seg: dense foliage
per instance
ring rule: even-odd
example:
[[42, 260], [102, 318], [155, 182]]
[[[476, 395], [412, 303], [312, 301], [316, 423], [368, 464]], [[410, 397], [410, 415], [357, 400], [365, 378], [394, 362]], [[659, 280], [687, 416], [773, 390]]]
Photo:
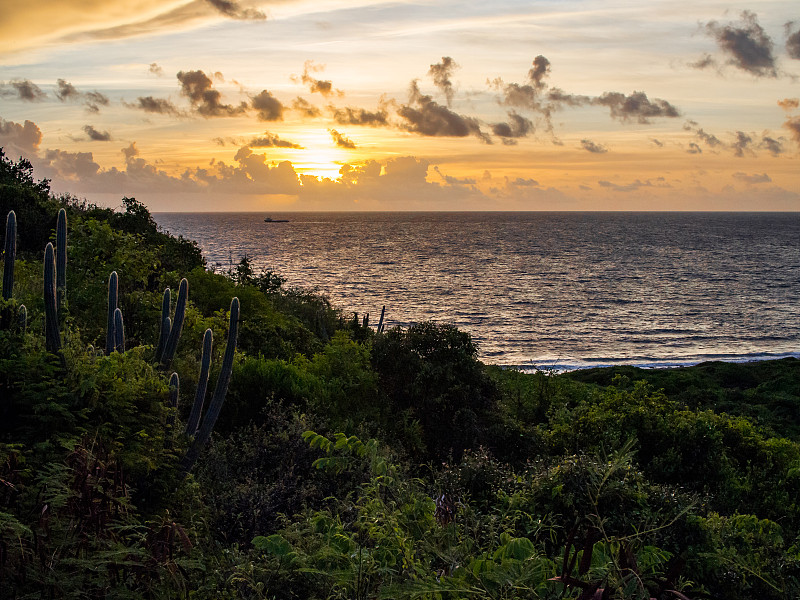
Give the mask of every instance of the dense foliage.
[[[311, 291], [289, 288], [275, 272], [254, 273], [246, 256], [229, 274], [207, 271], [196, 244], [160, 232], [144, 205], [125, 197], [119, 211], [98, 208], [68, 197], [52, 197], [47, 181], [36, 181], [27, 161], [9, 161], [0, 151], [0, 211], [14, 211], [17, 222], [13, 294], [0, 305], [0, 598], [497, 598], [794, 598], [800, 595], [800, 361], [793, 359], [740, 365], [713, 363], [673, 370], [603, 369], [564, 374], [520, 372], [482, 365], [470, 335], [446, 324], [426, 323], [378, 332]], [[229, 371], [231, 381], [211, 440], [184, 478], [181, 467], [195, 432], [183, 432], [202, 373], [204, 331], [213, 331], [209, 391], [216, 388], [229, 325], [227, 308], [235, 295], [241, 301], [237, 352]], [[59, 209], [66, 209], [68, 228], [66, 285], [57, 301], [59, 350], [46, 344], [42, 254], [48, 241], [58, 245], [56, 226]], [[176, 290], [184, 277], [189, 289], [176, 356], [164, 360], [159, 347], [164, 287]], [[116, 271], [118, 307], [124, 318], [124, 349], [107, 352], [109, 272]]]

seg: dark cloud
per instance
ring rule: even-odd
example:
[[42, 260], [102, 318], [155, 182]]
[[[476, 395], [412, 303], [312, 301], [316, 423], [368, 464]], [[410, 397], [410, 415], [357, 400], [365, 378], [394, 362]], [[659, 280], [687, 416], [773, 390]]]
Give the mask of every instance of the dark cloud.
[[442, 92], [445, 96], [447, 105], [451, 107], [454, 93], [453, 84], [451, 80], [452, 73], [460, 66], [450, 57], [442, 57], [442, 62], [431, 65], [428, 73], [432, 78], [434, 83]]
[[510, 111], [508, 114], [509, 121], [491, 125], [493, 134], [502, 138], [505, 144], [516, 143], [516, 138], [525, 137], [534, 132], [534, 125], [532, 121], [518, 114], [514, 111]]
[[473, 178], [460, 178], [448, 175], [442, 173], [438, 166], [434, 166], [434, 171], [441, 177], [443, 181], [449, 185], [460, 186], [464, 186], [475, 185], [477, 182], [477, 180]]
[[163, 68], [156, 63], [154, 62], [150, 64], [148, 69], [149, 73], [159, 76], [163, 76]]
[[250, 147], [272, 147], [283, 148], [299, 149], [304, 148], [297, 144], [280, 138], [276, 135], [269, 132], [265, 132], [264, 135], [253, 139], [247, 144]]
[[712, 148], [716, 148], [724, 145], [722, 141], [712, 134], [706, 133], [699, 125], [696, 121], [688, 120], [683, 126], [684, 131], [690, 131], [694, 133], [696, 138]]
[[655, 138], [651, 138], [651, 140], [650, 141], [655, 145], [659, 147], [663, 147], [664, 145], [664, 143], [659, 140]]
[[782, 143], [783, 138], [775, 139], [766, 135], [763, 135], [759, 147], [765, 149], [769, 152], [774, 156], [778, 156], [784, 152], [783, 141]]
[[98, 113], [101, 106], [108, 106], [110, 102], [109, 98], [105, 95], [99, 92], [95, 91], [85, 93], [81, 92], [72, 84], [63, 79], [59, 78], [57, 81], [57, 86], [55, 93], [56, 97], [62, 102], [71, 101], [83, 101], [88, 112], [94, 113]]
[[473, 134], [490, 143], [487, 135], [481, 131], [479, 122], [473, 118], [460, 115], [434, 101], [430, 96], [421, 94], [416, 81], [411, 84], [409, 104], [398, 107], [397, 113], [405, 122], [402, 127], [406, 130], [426, 136], [457, 137], [465, 137]]
[[732, 177], [737, 180], [751, 185], [755, 184], [764, 183], [769, 183], [773, 180], [765, 173], [759, 174], [748, 175], [742, 172], [734, 173]]
[[268, 17], [262, 12], [252, 8], [244, 8], [231, 0], [205, 0], [212, 6], [218, 10], [222, 14], [233, 19], [240, 20], [264, 20]]
[[57, 87], [55, 94], [58, 99], [63, 102], [67, 100], [78, 99], [81, 95], [79, 91], [70, 83], [60, 78], [57, 81]]
[[701, 154], [702, 150], [700, 146], [696, 143], [692, 142], [690, 142], [687, 151], [687, 153], [692, 154]]
[[98, 131], [92, 125], [87, 125], [82, 128], [91, 141], [109, 141], [112, 139], [110, 133], [106, 131]]
[[303, 98], [298, 97], [293, 100], [292, 109], [302, 114], [303, 117], [308, 118], [314, 118], [321, 115], [320, 109], [313, 105]]
[[213, 81], [201, 70], [194, 71], [178, 71], [177, 78], [181, 84], [181, 93], [188, 98], [196, 112], [206, 118], [236, 115], [246, 111], [246, 105], [242, 102], [238, 107], [222, 103], [220, 92], [213, 88]]
[[609, 107], [611, 116], [622, 121], [628, 121], [635, 118], [641, 124], [649, 123], [650, 119], [663, 117], [674, 118], [679, 116], [678, 110], [667, 101], [660, 99], [649, 100], [645, 92], [634, 92], [628, 96], [618, 92], [607, 92], [595, 99], [593, 103]]
[[785, 24], [787, 38], [785, 47], [790, 58], [800, 60], [800, 27], [797, 31], [793, 31], [794, 27], [794, 22], [789, 22]]
[[796, 117], [791, 117], [782, 125], [787, 129], [788, 129], [793, 139], [800, 145], [800, 116], [794, 116]]
[[[311, 73], [318, 72], [324, 70], [324, 65], [316, 65], [313, 61], [309, 60], [304, 63], [304, 71], [302, 75], [299, 79], [302, 83], [308, 86], [311, 93], [319, 93], [326, 98], [335, 94], [340, 96], [344, 93], [334, 88], [332, 82], [328, 80], [317, 79], [311, 76]], [[298, 81], [298, 77], [292, 76], [293, 81]]]
[[540, 185], [539, 182], [531, 178], [524, 178], [518, 177], [513, 180], [507, 180], [507, 185], [515, 187], [537, 187]]
[[328, 129], [329, 132], [337, 147], [348, 149], [355, 149], [356, 145], [353, 141], [346, 137], [335, 129]]
[[180, 114], [178, 110], [170, 100], [161, 98], [156, 98], [152, 96], [138, 97], [136, 104], [127, 104], [125, 105], [131, 108], [135, 108], [149, 113], [160, 114], [166, 114], [175, 115]]
[[342, 125], [366, 125], [376, 127], [388, 125], [388, 113], [386, 109], [382, 108], [373, 112], [364, 109], [351, 107], [346, 107], [338, 108], [330, 105], [331, 114], [335, 122]]
[[753, 141], [752, 137], [738, 130], [735, 135], [736, 139], [731, 146], [736, 157], [743, 157], [745, 151], [753, 152], [750, 147]]
[[588, 139], [582, 139], [581, 144], [584, 149], [591, 153], [595, 153], [600, 154], [609, 152], [607, 148]]
[[[757, 77], [777, 77], [776, 61], [773, 51], [773, 42], [758, 23], [756, 14], [746, 10], [741, 13], [741, 22], [722, 25], [715, 21], [711, 21], [704, 26], [705, 32], [715, 39], [719, 48], [727, 58], [726, 63], [732, 65]], [[695, 65], [700, 67], [709, 66], [713, 63], [705, 65], [701, 62]]]
[[786, 98], [777, 102], [778, 106], [782, 108], [787, 111], [799, 108], [800, 106], [800, 99], [796, 98]]
[[283, 112], [285, 108], [282, 103], [267, 90], [263, 90], [258, 94], [251, 98], [251, 105], [253, 109], [257, 111], [257, 116], [260, 121], [277, 121], [283, 119]]
[[8, 97], [12, 96], [16, 96], [21, 100], [31, 102], [43, 101], [47, 96], [36, 84], [29, 80], [24, 80], [12, 80], [5, 84], [0, 84], [0, 95]]
[[539, 54], [533, 61], [533, 66], [529, 71], [528, 75], [531, 82], [536, 89], [544, 89], [547, 84], [543, 81], [550, 74], [551, 64], [547, 58]]

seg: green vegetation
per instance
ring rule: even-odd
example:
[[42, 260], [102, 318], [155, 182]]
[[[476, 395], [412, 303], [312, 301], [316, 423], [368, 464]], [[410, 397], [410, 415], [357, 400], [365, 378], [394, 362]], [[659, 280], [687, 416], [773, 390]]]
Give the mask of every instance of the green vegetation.
[[378, 332], [312, 292], [289, 288], [274, 272], [255, 273], [246, 257], [227, 275], [207, 271], [196, 244], [160, 233], [144, 205], [124, 198], [121, 212], [101, 209], [68, 197], [53, 197], [24, 160], [12, 162], [0, 152], [0, 208], [7, 216], [0, 329], [0, 598], [493, 598], [794, 598], [800, 596], [800, 361], [793, 359], [752, 364], [709, 364], [663, 371], [618, 367], [563, 374], [526, 374], [481, 364], [471, 337], [451, 326], [429, 323]]

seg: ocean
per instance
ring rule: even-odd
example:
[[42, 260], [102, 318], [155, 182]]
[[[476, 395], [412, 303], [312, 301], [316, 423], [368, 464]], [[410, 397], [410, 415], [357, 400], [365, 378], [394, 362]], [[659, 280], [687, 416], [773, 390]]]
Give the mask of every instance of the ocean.
[[[225, 271], [246, 253], [258, 272], [267, 268], [286, 278], [287, 285], [318, 289], [346, 312], [368, 313], [374, 326], [385, 304], [387, 326], [405, 326], [424, 320], [451, 323], [473, 335], [483, 362], [521, 368], [565, 370], [605, 365], [680, 366], [711, 360], [744, 361], [800, 355], [800, 213], [474, 213], [155, 213], [154, 218], [163, 229], [197, 241], [209, 265]], [[265, 223], [265, 215], [289, 223]]]

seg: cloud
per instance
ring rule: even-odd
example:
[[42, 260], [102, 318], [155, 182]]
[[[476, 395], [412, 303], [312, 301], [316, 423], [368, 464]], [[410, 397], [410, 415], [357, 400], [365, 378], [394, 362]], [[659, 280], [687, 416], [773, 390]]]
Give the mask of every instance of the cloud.
[[[326, 98], [332, 95], [343, 95], [343, 92], [334, 88], [331, 81], [317, 79], [311, 76], [310, 73], [324, 71], [324, 65], [315, 65], [313, 60], [309, 60], [304, 63], [304, 71], [299, 80], [308, 86], [311, 93], [319, 93]], [[297, 81], [298, 77], [292, 77], [292, 80]]]
[[108, 106], [110, 102], [109, 98], [105, 95], [96, 91], [92, 91], [83, 94], [84, 105], [89, 112], [98, 114], [100, 106]]
[[155, 62], [152, 63], [151, 62], [148, 69], [149, 73], [150, 73], [160, 77], [161, 76], [163, 75], [163, 68], [160, 66]]
[[750, 185], [762, 183], [769, 183], [773, 180], [765, 173], [759, 174], [748, 175], [742, 172], [737, 172], [732, 175], [735, 180], [741, 181]]
[[181, 93], [188, 98], [196, 112], [206, 118], [237, 115], [246, 111], [247, 105], [242, 102], [238, 107], [222, 103], [220, 92], [213, 88], [213, 81], [201, 70], [194, 71], [179, 71], [176, 76], [181, 85]]
[[125, 105], [131, 108], [142, 110], [147, 113], [160, 114], [178, 115], [179, 111], [176, 107], [170, 100], [161, 98], [156, 98], [152, 96], [146, 96], [144, 97], [138, 97], [136, 103], [132, 104], [125, 103]]
[[328, 106], [332, 113], [332, 117], [336, 123], [343, 125], [366, 125], [376, 127], [388, 125], [388, 113], [386, 109], [380, 108], [376, 111], [372, 112], [361, 108], [349, 107], [338, 108], [333, 106]]
[[534, 132], [534, 125], [532, 121], [512, 110], [508, 114], [509, 121], [493, 124], [491, 128], [494, 135], [503, 138], [503, 143], [507, 145], [516, 144], [516, 138], [525, 137]]
[[452, 105], [454, 91], [451, 79], [452, 73], [460, 66], [450, 57], [442, 57], [442, 62], [431, 65], [428, 73], [432, 78], [435, 86], [440, 89], [445, 96], [448, 107]]
[[207, 2], [222, 14], [233, 19], [240, 20], [265, 20], [266, 16], [263, 12], [256, 9], [248, 8], [243, 8], [236, 3], [230, 0], [207, 0]]
[[618, 92], [607, 92], [595, 99], [593, 103], [609, 107], [611, 117], [623, 121], [628, 121], [634, 118], [641, 124], [650, 123], [650, 119], [659, 117], [672, 118], [680, 116], [679, 111], [667, 101], [660, 99], [649, 100], [645, 93], [635, 91], [628, 96]]
[[329, 132], [337, 147], [348, 149], [355, 149], [356, 145], [353, 141], [346, 137], [335, 129], [328, 129]]
[[[757, 14], [746, 10], [741, 13], [741, 22], [722, 25], [715, 21], [708, 22], [704, 27], [705, 33], [714, 38], [719, 48], [727, 58], [726, 63], [757, 77], [777, 77], [776, 61], [773, 51], [773, 42], [757, 21]], [[715, 61], [710, 57], [694, 65], [703, 68], [714, 65]]]
[[109, 98], [105, 95], [97, 91], [82, 93], [72, 84], [63, 79], [59, 78], [57, 81], [57, 86], [55, 91], [55, 95], [60, 102], [73, 101], [82, 101], [86, 107], [88, 112], [94, 113], [98, 113], [101, 106], [108, 106], [110, 102]]
[[794, 26], [794, 22], [787, 22], [785, 26], [787, 38], [785, 47], [786, 51], [790, 58], [800, 60], [800, 29], [793, 31]]
[[55, 92], [56, 97], [61, 101], [77, 99], [80, 97], [80, 92], [70, 83], [63, 79], [59, 78], [57, 81], [57, 88]]
[[651, 138], [650, 141], [655, 145], [659, 147], [663, 147], [664, 145], [664, 143], [659, 140], [655, 138]]
[[625, 193], [637, 190], [641, 188], [671, 188], [672, 186], [668, 183], [664, 177], [659, 177], [654, 180], [649, 179], [643, 182], [638, 179], [628, 184], [618, 184], [604, 180], [598, 181], [598, 184], [602, 187], [610, 189], [613, 191]]
[[750, 147], [753, 141], [752, 137], [740, 131], [735, 132], [736, 138], [731, 147], [734, 151], [734, 155], [738, 157], [743, 157], [745, 151], [753, 152]]
[[488, 136], [481, 131], [479, 122], [473, 118], [460, 115], [434, 101], [430, 96], [421, 94], [416, 81], [412, 81], [410, 89], [410, 98], [409, 103], [398, 108], [397, 113], [405, 122], [401, 127], [406, 130], [426, 136], [447, 137], [465, 137], [473, 134], [490, 144]]
[[14, 154], [27, 156], [37, 154], [42, 137], [41, 130], [33, 121], [27, 120], [22, 124], [0, 118], [0, 146], [5, 147], [6, 154], [10, 156]]
[[687, 151], [687, 153], [692, 154], [702, 154], [702, 150], [699, 145], [693, 142], [690, 142]]
[[27, 79], [22, 80], [14, 79], [5, 84], [0, 83], [0, 96], [8, 97], [15, 96], [24, 101], [31, 102], [37, 102], [46, 99], [46, 94], [34, 83]]
[[297, 144], [280, 138], [276, 135], [269, 132], [265, 132], [264, 135], [253, 139], [247, 143], [247, 146], [252, 147], [274, 147], [283, 148], [299, 149], [304, 148]]
[[762, 139], [759, 145], [759, 147], [767, 150], [771, 155], [776, 156], [780, 155], [784, 152], [783, 141], [784, 138], [775, 139], [766, 135], [762, 135]]
[[319, 108], [309, 103], [308, 101], [301, 97], [296, 97], [292, 103], [292, 109], [301, 114], [305, 118], [314, 118], [320, 116], [321, 112]]
[[787, 129], [788, 129], [793, 139], [800, 145], [800, 116], [794, 116], [796, 117], [791, 117], [782, 125]]
[[285, 108], [282, 103], [267, 90], [263, 90], [258, 94], [251, 98], [251, 105], [253, 109], [257, 111], [257, 118], [262, 121], [277, 121], [283, 119], [283, 112]]
[[787, 111], [791, 111], [800, 107], [800, 99], [796, 98], [785, 98], [785, 99], [777, 101], [778, 106], [782, 108]]
[[524, 178], [518, 177], [513, 180], [506, 179], [507, 185], [515, 187], [537, 187], [540, 185], [539, 182], [531, 178]]
[[106, 131], [98, 131], [92, 125], [87, 125], [82, 128], [89, 138], [90, 141], [109, 141], [112, 139], [110, 133]]
[[581, 142], [582, 147], [589, 152], [599, 154], [606, 153], [609, 151], [606, 147], [596, 143], [588, 139], [582, 139]]
[[476, 184], [477, 180], [473, 178], [460, 178], [448, 175], [442, 173], [438, 166], [434, 166], [434, 171], [441, 177], [443, 181], [449, 185], [456, 186], [471, 186]]

